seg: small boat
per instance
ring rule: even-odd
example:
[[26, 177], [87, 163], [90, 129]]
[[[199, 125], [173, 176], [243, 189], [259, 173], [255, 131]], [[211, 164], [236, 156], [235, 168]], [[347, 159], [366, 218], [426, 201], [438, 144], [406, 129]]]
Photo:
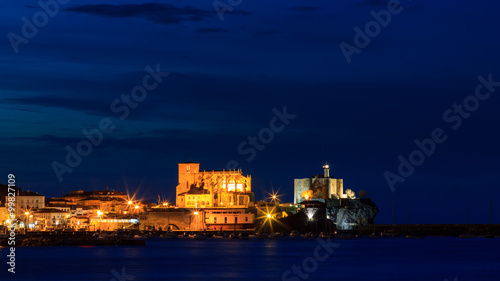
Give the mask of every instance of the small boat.
[[257, 232], [257, 233], [254, 234], [253, 237], [259, 239], [267, 238], [267, 235], [262, 233]]
[[382, 236], [385, 237], [399, 237], [400, 235], [401, 234], [391, 231], [387, 232], [382, 233]]
[[322, 238], [329, 239], [327, 238], [332, 238], [332, 235], [325, 233], [321, 232], [319, 236]]
[[316, 233], [310, 232], [309, 235], [310, 238], [317, 238], [320, 236]]
[[340, 233], [342, 234], [337, 234], [335, 237], [339, 239], [354, 239], [355, 237], [355, 235], [348, 233]]
[[216, 233], [212, 236], [215, 238], [224, 238], [224, 233], [220, 232]]
[[192, 238], [194, 239], [198, 239], [198, 240], [202, 239], [206, 239], [206, 236], [201, 233], [197, 233], [193, 235]]
[[245, 233], [241, 232], [240, 234], [239, 232], [238, 238], [241, 239], [249, 239], [249, 237], [247, 233]]

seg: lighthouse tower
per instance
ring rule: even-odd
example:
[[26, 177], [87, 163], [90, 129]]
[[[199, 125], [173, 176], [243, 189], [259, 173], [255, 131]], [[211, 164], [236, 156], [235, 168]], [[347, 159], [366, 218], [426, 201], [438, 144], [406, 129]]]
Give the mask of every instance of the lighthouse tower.
[[329, 178], [330, 177], [329, 172], [330, 168], [328, 163], [325, 163], [325, 165], [323, 165], [324, 172], [324, 176], [325, 178]]

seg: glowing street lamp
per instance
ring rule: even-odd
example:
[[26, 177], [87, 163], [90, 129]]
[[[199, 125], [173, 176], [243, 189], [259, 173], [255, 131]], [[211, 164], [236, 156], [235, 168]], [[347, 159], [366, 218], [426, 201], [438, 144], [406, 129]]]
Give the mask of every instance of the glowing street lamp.
[[28, 210], [26, 213], [25, 211], [26, 218], [26, 222], [24, 223], [26, 223], [25, 227], [26, 231], [28, 230], [29, 220], [29, 214], [30, 214]]
[[141, 208], [137, 205], [136, 204], [134, 208], [136, 209], [138, 209]]
[[279, 201], [280, 201], [280, 196], [282, 195], [278, 195], [279, 190], [275, 192], [274, 191], [273, 189], [270, 194], [269, 192], [268, 195], [269, 195], [268, 200], [269, 198], [271, 202], [275, 202], [275, 203]]
[[133, 202], [129, 200], [128, 202], [128, 206], [129, 205], [133, 204]]

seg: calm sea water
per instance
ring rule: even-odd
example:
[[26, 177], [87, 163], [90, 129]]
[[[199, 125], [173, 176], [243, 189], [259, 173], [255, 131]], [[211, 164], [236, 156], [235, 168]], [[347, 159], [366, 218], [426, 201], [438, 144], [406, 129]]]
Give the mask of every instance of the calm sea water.
[[[285, 280], [434, 280], [439, 281], [450, 280], [500, 280], [500, 239], [473, 238], [469, 239], [430, 237], [419, 239], [393, 238], [370, 239], [362, 238], [351, 240], [333, 240], [335, 251], [326, 258], [326, 251], [322, 249], [317, 253], [322, 261], [313, 258], [315, 250], [320, 243], [313, 239], [243, 240], [220, 239], [194, 240], [189, 238], [148, 240], [146, 247], [38, 247], [16, 248], [16, 274], [7, 273], [8, 264], [1, 262], [0, 280], [87, 280], [118, 281], [137, 280], [282, 280], [283, 274], [294, 266], [305, 266], [306, 272], [302, 267], [302, 277], [290, 271]], [[0, 261], [6, 261], [7, 248], [0, 248]]]

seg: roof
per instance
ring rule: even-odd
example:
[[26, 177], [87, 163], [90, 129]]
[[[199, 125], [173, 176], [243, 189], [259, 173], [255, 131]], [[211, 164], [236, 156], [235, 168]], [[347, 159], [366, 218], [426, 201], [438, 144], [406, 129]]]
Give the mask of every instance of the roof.
[[59, 209], [49, 208], [43, 208], [45, 209], [41, 209], [35, 212], [36, 213], [68, 213]]
[[70, 193], [62, 196], [63, 197], [81, 197], [100, 196], [106, 195], [109, 196], [125, 196], [127, 195], [122, 192], [113, 190], [98, 190], [94, 191], [70, 191]]
[[44, 195], [39, 194], [36, 192], [32, 192], [28, 190], [29, 191], [23, 191], [19, 192], [19, 195], [17, 196], [43, 196], [44, 198]]
[[193, 188], [188, 191], [180, 194], [178, 195], [197, 195], [210, 194], [208, 190], [199, 188]]
[[49, 204], [51, 208], [52, 207], [58, 207], [67, 208], [71, 208], [72, 206], [73, 205], [61, 204]]

